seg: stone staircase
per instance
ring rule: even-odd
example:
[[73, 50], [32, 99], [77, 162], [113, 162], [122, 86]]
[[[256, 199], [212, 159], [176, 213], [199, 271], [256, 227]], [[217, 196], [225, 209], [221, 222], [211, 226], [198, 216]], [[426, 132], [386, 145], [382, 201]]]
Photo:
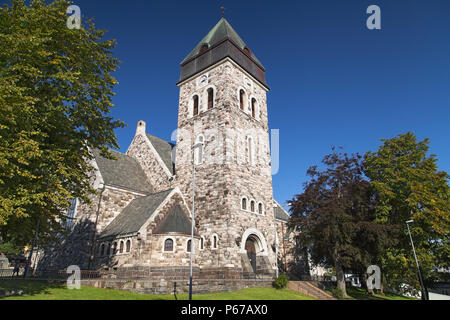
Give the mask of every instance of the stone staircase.
[[307, 281], [289, 281], [287, 288], [291, 290], [296, 291], [319, 300], [338, 300], [316, 286], [313, 282]]

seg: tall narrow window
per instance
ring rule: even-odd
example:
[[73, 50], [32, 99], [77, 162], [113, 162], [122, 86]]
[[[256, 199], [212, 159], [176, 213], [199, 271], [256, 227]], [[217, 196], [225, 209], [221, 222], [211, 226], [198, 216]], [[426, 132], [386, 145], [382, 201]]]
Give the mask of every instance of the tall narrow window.
[[195, 95], [193, 98], [193, 116], [197, 116], [199, 113], [199, 99], [198, 95]]
[[117, 242], [114, 242], [113, 247], [112, 253], [114, 256], [117, 252]]
[[131, 241], [129, 240], [127, 240], [126, 245], [126, 252], [130, 252], [131, 246]]
[[213, 235], [212, 240], [212, 249], [217, 249], [218, 247], [218, 237], [217, 235]]
[[262, 203], [259, 203], [258, 206], [258, 213], [262, 215], [263, 213], [263, 207]]
[[200, 240], [200, 250], [203, 250], [204, 248], [204, 237], [202, 236]]
[[188, 240], [187, 243], [187, 252], [191, 252], [191, 240]]
[[243, 110], [244, 110], [244, 102], [245, 92], [242, 88], [240, 91], [239, 97], [240, 95], [240, 109]]
[[248, 199], [244, 198], [242, 200], [242, 208], [243, 210], [247, 210], [247, 200]]
[[256, 100], [254, 97], [251, 101], [251, 107], [252, 117], [255, 118], [256, 116]]
[[108, 257], [111, 253], [111, 246], [110, 242], [107, 246], [107, 250], [106, 255], [108, 255]]
[[124, 247], [124, 242], [122, 241], [120, 241], [119, 252], [119, 253], [123, 253]]
[[250, 208], [251, 212], [255, 212], [255, 201], [252, 200], [250, 203]]
[[105, 244], [101, 244], [100, 255], [103, 256], [105, 255]]
[[171, 239], [166, 239], [164, 243], [164, 251], [167, 252], [172, 252], [173, 250], [173, 240]]
[[207, 91], [208, 101], [208, 110], [213, 108], [214, 106], [214, 92], [213, 88], [209, 88]]

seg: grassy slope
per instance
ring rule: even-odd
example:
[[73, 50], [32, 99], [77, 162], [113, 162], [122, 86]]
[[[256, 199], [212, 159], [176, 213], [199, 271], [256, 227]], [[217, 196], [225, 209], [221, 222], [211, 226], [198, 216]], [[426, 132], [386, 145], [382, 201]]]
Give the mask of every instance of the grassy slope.
[[[52, 284], [40, 282], [15, 280], [13, 281], [0, 280], [0, 290], [5, 289], [10, 290], [14, 289], [19, 290], [23, 290], [29, 294], [14, 297], [0, 298], [0, 300], [175, 300], [174, 295], [156, 295], [140, 294], [124, 291], [108, 289], [102, 289], [90, 287], [83, 287], [79, 290], [68, 290], [65, 285], [59, 284]], [[228, 293], [221, 293], [201, 294], [192, 296], [194, 300], [315, 300], [312, 298], [304, 295], [287, 289], [279, 290], [271, 288], [250, 288], [242, 290]], [[177, 295], [177, 300], [188, 300], [188, 294]]]

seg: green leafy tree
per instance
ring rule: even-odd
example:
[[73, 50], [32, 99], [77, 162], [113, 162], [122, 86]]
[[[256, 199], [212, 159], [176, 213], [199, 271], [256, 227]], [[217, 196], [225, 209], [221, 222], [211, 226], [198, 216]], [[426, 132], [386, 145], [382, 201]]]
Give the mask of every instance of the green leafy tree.
[[388, 240], [386, 228], [374, 222], [375, 216], [374, 200], [369, 183], [363, 176], [363, 167], [362, 158], [359, 154], [350, 156], [334, 152], [324, 157], [322, 162], [327, 169], [321, 170], [316, 166], [309, 168], [307, 173], [311, 177], [311, 181], [305, 184], [303, 193], [295, 196], [291, 203], [292, 215], [290, 221], [290, 227], [298, 230], [297, 235], [298, 243], [308, 249], [313, 263], [332, 266], [336, 269], [337, 286], [343, 296], [347, 297], [344, 274], [345, 269], [363, 273], [367, 267], [375, 262], [373, 258]]
[[30, 244], [38, 221], [40, 221], [40, 243], [44, 242], [61, 229], [61, 222], [64, 218], [63, 212], [69, 207], [71, 199], [80, 198], [89, 202], [89, 196], [93, 191], [89, 184], [89, 161], [92, 157], [87, 149], [99, 148], [105, 156], [111, 157], [106, 148], [118, 148], [114, 129], [122, 127], [124, 123], [109, 116], [112, 105], [113, 87], [118, 83], [111, 74], [118, 68], [118, 60], [111, 55], [116, 41], [103, 39], [105, 31], [96, 29], [92, 21], [85, 22], [80, 29], [68, 29], [66, 10], [71, 3], [64, 1], [55, 1], [47, 5], [44, 0], [25, 1], [13, 0], [11, 4], [0, 7], [0, 234], [5, 242], [20, 245]]
[[370, 179], [378, 201], [376, 216], [376, 221], [381, 224], [389, 225], [394, 228], [391, 237], [397, 240], [395, 245], [389, 247], [380, 257], [384, 274], [389, 285], [394, 288], [400, 288], [402, 283], [409, 284], [420, 290], [420, 285], [411, 245], [405, 222], [412, 219], [411, 230], [418, 258], [423, 274], [429, 281], [433, 280], [433, 267], [448, 267], [450, 262], [449, 236], [450, 232], [450, 191], [448, 183], [449, 175], [443, 171], [438, 171], [436, 155], [427, 155], [429, 148], [429, 140], [418, 141], [413, 133], [409, 132], [390, 139], [383, 139], [383, 145], [375, 152], [368, 152], [365, 156], [366, 168], [365, 173]]

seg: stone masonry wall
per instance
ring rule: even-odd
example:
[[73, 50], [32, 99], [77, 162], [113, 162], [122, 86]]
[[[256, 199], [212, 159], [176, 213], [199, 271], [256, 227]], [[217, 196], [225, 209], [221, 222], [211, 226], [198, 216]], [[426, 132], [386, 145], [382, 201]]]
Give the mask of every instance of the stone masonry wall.
[[[177, 178], [176, 182], [188, 200], [192, 192], [192, 151], [194, 142], [200, 134], [204, 134], [204, 163], [198, 166], [196, 172], [196, 215], [200, 222], [199, 232], [207, 241], [207, 248], [199, 255], [199, 264], [206, 266], [230, 266], [241, 267], [241, 257], [244, 232], [250, 228], [254, 228], [262, 234], [266, 247], [259, 250], [258, 255], [267, 256], [271, 268], [275, 268], [275, 255], [272, 249], [275, 239], [275, 226], [273, 208], [273, 197], [266, 99], [266, 90], [232, 62], [225, 60], [213, 68], [180, 85], [180, 99], [176, 167]], [[239, 108], [239, 88], [245, 88], [248, 96], [247, 103], [254, 97], [258, 100], [258, 111], [255, 120], [251, 115], [247, 104], [244, 111]], [[264, 215], [241, 210], [241, 200], [244, 196], [248, 198], [248, 207], [251, 199], [264, 205]], [[191, 99], [195, 93], [202, 97], [200, 107], [202, 111], [198, 116], [192, 117], [191, 108]], [[205, 111], [205, 91], [212, 86], [215, 91], [214, 108]], [[248, 163], [248, 146], [246, 140], [250, 135], [254, 142], [254, 153], [253, 164]], [[213, 250], [208, 245], [215, 233], [219, 238], [219, 249]], [[197, 80], [205, 74], [208, 74], [208, 83], [200, 86]]]
[[169, 176], [162, 167], [162, 166], [158, 161], [154, 153], [148, 145], [149, 141], [145, 134], [137, 133], [128, 150], [126, 154], [137, 160], [140, 165], [144, 171], [152, 185], [154, 192], [159, 192], [167, 190], [171, 188], [171, 185], [169, 180]]

